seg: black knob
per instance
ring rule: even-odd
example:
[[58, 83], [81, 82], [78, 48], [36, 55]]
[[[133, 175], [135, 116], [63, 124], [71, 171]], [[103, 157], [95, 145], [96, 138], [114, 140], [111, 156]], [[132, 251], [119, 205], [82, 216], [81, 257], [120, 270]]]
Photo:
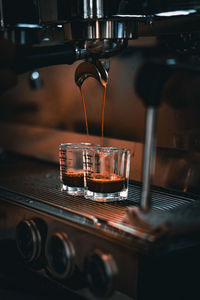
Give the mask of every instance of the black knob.
[[61, 279], [63, 279], [72, 275], [74, 268], [74, 264], [75, 252], [74, 248], [67, 235], [68, 234], [61, 232], [63, 233], [56, 233], [52, 235], [49, 239], [47, 243], [46, 250], [46, 254], [48, 265], [48, 271], [55, 277]]
[[162, 98], [163, 88], [166, 82], [172, 73], [171, 67], [172, 66], [165, 63], [158, 61], [150, 60], [145, 62], [140, 66], [136, 76], [135, 83], [136, 92], [144, 102], [146, 106], [158, 107], [160, 105]]
[[107, 297], [111, 295], [115, 288], [116, 283], [116, 279], [118, 272], [117, 266], [111, 254], [106, 254], [102, 252], [99, 250], [95, 250], [95, 252], [91, 254], [86, 258], [85, 265], [84, 267], [87, 280], [90, 290], [97, 296], [103, 297]]
[[42, 236], [40, 230], [37, 225], [36, 221], [34, 219], [30, 219], [28, 220], [24, 220], [19, 223], [16, 228], [16, 241], [19, 252], [23, 259], [27, 262], [31, 262], [35, 261], [40, 257], [42, 250]]

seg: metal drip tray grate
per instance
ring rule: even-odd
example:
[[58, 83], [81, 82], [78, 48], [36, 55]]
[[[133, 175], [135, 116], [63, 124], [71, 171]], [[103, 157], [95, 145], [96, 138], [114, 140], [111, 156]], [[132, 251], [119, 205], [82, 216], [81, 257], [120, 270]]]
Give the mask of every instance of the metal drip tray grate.
[[[14, 192], [20, 195], [26, 196], [35, 201], [42, 202], [54, 207], [58, 207], [71, 212], [80, 216], [91, 216], [102, 220], [106, 222], [113, 222], [118, 224], [122, 224], [122, 220], [128, 206], [137, 206], [139, 202], [141, 191], [140, 186], [132, 184], [129, 184], [129, 196], [127, 201], [121, 201], [113, 203], [99, 203], [83, 198], [85, 197], [70, 196], [60, 190], [59, 170], [54, 166], [41, 162], [24, 159], [19, 159], [13, 162], [5, 163], [1, 166], [0, 177], [0, 187], [5, 190]], [[177, 196], [162, 191], [154, 190], [152, 192], [152, 210], [157, 214], [165, 212], [167, 213], [175, 210], [178, 208], [186, 207], [196, 201], [186, 197]]]

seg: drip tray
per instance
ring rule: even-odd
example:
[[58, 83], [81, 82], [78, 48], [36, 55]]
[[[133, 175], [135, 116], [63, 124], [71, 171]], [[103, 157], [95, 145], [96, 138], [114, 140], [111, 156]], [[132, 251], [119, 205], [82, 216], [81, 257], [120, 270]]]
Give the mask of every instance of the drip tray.
[[[157, 237], [155, 233], [150, 232], [145, 228], [124, 223], [123, 219], [128, 207], [133, 206], [138, 206], [141, 193], [140, 185], [130, 183], [128, 200], [111, 203], [99, 203], [76, 196], [70, 196], [60, 190], [59, 167], [56, 165], [45, 163], [37, 160], [33, 160], [22, 157], [8, 156], [0, 164], [0, 195], [2, 199], [7, 199], [11, 201], [19, 202], [24, 205], [53, 214], [58, 216], [83, 225], [90, 226], [103, 230], [114, 232], [129, 237], [136, 237], [151, 241], [154, 241]], [[199, 201], [183, 196], [176, 195], [163, 190], [152, 189], [152, 209], [149, 215], [149, 221], [152, 226], [157, 226], [166, 222], [172, 223], [172, 227], [177, 229], [173, 231], [182, 231], [184, 227], [198, 228], [199, 224], [200, 206]]]

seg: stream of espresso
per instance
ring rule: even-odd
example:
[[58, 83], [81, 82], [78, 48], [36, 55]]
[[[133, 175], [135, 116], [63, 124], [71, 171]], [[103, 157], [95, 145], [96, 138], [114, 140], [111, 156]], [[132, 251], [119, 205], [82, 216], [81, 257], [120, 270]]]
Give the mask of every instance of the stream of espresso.
[[85, 121], [86, 133], [88, 137], [89, 134], [88, 125], [87, 116], [86, 107], [85, 100], [82, 88], [80, 86], [80, 91], [82, 100], [84, 113]]
[[[104, 137], [104, 126], [105, 110], [106, 96], [107, 86], [107, 82], [103, 81], [103, 88], [104, 88], [102, 104], [101, 115], [101, 136]], [[80, 91], [83, 105], [84, 114], [85, 122], [86, 131], [87, 137], [89, 134], [88, 124], [87, 117], [86, 107], [85, 98], [83, 92], [82, 87], [80, 87]]]
[[103, 139], [104, 136], [104, 125], [105, 109], [106, 96], [107, 86], [107, 82], [103, 81], [104, 92], [103, 93], [102, 109], [101, 114], [101, 135]]
[[[124, 178], [119, 175], [111, 173], [106, 169], [106, 160], [102, 160], [104, 164], [101, 164], [101, 169], [103, 166], [103, 170], [101, 170], [102, 174], [93, 172], [92, 173], [91, 175], [87, 177], [87, 187], [91, 192], [96, 193], [103, 193], [101, 194], [110, 193], [115, 193], [120, 192], [123, 188], [125, 184], [125, 182]], [[102, 83], [103, 87], [103, 96], [101, 108], [101, 134], [102, 140], [101, 144], [104, 145], [104, 128], [105, 108], [106, 98], [107, 86], [107, 82], [103, 81]], [[69, 174], [68, 177], [64, 176], [63, 177], [63, 181], [66, 185], [70, 183], [72, 187], [74, 183], [74, 181], [77, 186], [79, 183], [79, 187], [83, 186], [83, 173], [79, 174]], [[85, 99], [82, 88], [80, 86], [80, 91], [82, 100], [85, 119], [85, 124], [87, 136], [89, 135], [87, 116]]]

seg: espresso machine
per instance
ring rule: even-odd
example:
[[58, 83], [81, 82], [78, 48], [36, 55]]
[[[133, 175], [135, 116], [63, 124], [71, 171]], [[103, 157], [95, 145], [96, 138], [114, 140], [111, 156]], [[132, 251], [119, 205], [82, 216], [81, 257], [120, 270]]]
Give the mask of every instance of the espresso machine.
[[[190, 191], [175, 189], [176, 179], [170, 187], [159, 184], [160, 177], [164, 176], [162, 165], [166, 160], [172, 166], [173, 178], [180, 176], [182, 170], [176, 162], [185, 157], [185, 149], [161, 149], [156, 146], [157, 116], [158, 108], [162, 101], [166, 85], [172, 77], [183, 72], [188, 74], [193, 78], [198, 78], [200, 73], [199, 56], [199, 16], [200, 2], [188, 0], [161, 1], [105, 0], [22, 0], [0, 0], [0, 37], [11, 40], [15, 46], [15, 56], [11, 67], [18, 75], [29, 71], [29, 81], [33, 89], [38, 90], [43, 88], [39, 68], [62, 64], [68, 65], [80, 60], [73, 78], [79, 88], [88, 77], [92, 77], [100, 83], [109, 79], [109, 59], [126, 51], [129, 41], [144, 36], [156, 36], [158, 43], [147, 51], [142, 48], [134, 50], [138, 53], [137, 75], [133, 83], [137, 93], [146, 107], [146, 132], [144, 145], [134, 142], [125, 144], [134, 148], [134, 160], [133, 169], [138, 170], [130, 180], [128, 201], [116, 203], [95, 203], [81, 197], [72, 197], [61, 192], [59, 186], [59, 172], [54, 153], [49, 162], [43, 160], [42, 155], [33, 157], [27, 155], [15, 145], [12, 149], [7, 146], [9, 138], [2, 139], [0, 144], [6, 151], [1, 153], [0, 194], [1, 205], [0, 216], [1, 261], [0, 266], [2, 274], [12, 282], [17, 280], [18, 289], [33, 291], [40, 288], [44, 294], [50, 290], [52, 294], [69, 293], [69, 299], [133, 299], [137, 300], [156, 299], [199, 299], [198, 279], [196, 275], [200, 265], [199, 255], [200, 207], [199, 200], [198, 179], [195, 179]], [[191, 143], [187, 150], [193, 150], [195, 159], [192, 163], [198, 162], [198, 145]], [[180, 107], [186, 105], [181, 98], [178, 103], [169, 103]], [[60, 133], [48, 131], [46, 136], [55, 134], [55, 142]], [[191, 177], [191, 166], [188, 166], [186, 180]], [[73, 140], [75, 136], [68, 134], [67, 138]], [[6, 127], [1, 124], [1, 130], [6, 132]], [[198, 178], [198, 167], [193, 174]], [[84, 136], [80, 134], [77, 138], [84, 140]], [[198, 100], [191, 105], [199, 105]], [[142, 164], [139, 160], [143, 153]]]

